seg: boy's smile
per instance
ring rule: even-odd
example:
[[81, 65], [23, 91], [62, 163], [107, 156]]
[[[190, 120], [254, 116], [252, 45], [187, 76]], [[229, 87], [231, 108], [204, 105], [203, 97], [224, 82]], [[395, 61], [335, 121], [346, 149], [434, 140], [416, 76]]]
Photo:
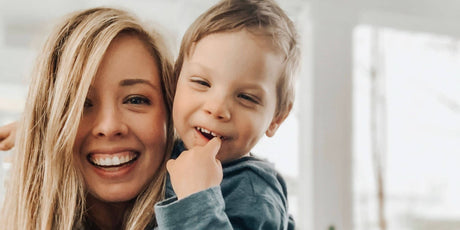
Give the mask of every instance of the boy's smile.
[[256, 36], [246, 30], [241, 31], [220, 33], [208, 35], [195, 44], [189, 56], [185, 58], [179, 78], [173, 108], [173, 117], [176, 130], [188, 149], [198, 145], [201, 146], [214, 137], [222, 138], [223, 142], [217, 158], [223, 162], [239, 158], [249, 153], [252, 148], [265, 133], [269, 136], [273, 135], [282, 120], [274, 117], [277, 101], [277, 82], [282, 70], [282, 56], [273, 48], [271, 41], [262, 36]]
[[223, 140], [226, 138], [223, 136], [218, 134], [201, 127], [196, 127], [196, 130], [202, 134], [200, 135], [202, 135], [209, 140], [210, 140], [215, 137], [219, 138], [219, 139]]

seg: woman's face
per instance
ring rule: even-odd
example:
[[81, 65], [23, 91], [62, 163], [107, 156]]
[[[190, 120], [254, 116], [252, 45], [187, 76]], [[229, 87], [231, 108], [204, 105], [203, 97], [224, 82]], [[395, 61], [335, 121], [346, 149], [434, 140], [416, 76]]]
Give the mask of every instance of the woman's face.
[[164, 102], [158, 67], [155, 60], [138, 37], [131, 35], [121, 34], [116, 37], [108, 48], [88, 93], [84, 110], [75, 142], [75, 152], [78, 165], [81, 171], [90, 194], [101, 201], [110, 202], [121, 202], [130, 200], [138, 195], [141, 190], [151, 181], [164, 159], [167, 134], [167, 114]]

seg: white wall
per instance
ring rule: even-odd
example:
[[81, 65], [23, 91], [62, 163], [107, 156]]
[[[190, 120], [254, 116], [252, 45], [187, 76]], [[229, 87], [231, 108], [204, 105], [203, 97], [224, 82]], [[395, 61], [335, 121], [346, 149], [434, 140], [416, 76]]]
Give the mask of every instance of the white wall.
[[[312, 89], [312, 92], [306, 92], [301, 99], [306, 101], [300, 103], [300, 111], [312, 111], [313, 115], [306, 114], [300, 122], [302, 127], [312, 128], [312, 131], [301, 129], [305, 135], [300, 135], [300, 143], [311, 143], [312, 146], [301, 145], [301, 154], [305, 154], [309, 157], [303, 160], [307, 165], [311, 165], [313, 169], [304, 169], [300, 178], [305, 178], [307, 198], [307, 205], [312, 211], [306, 209], [303, 213], [307, 215], [302, 229], [314, 229], [325, 230], [333, 225], [337, 229], [343, 229], [348, 230], [353, 228], [352, 189], [352, 100], [352, 33], [355, 26], [359, 24], [369, 24], [397, 28], [412, 31], [420, 31], [445, 34], [460, 38], [459, 24], [460, 20], [460, 1], [450, 0], [427, 0], [423, 1], [409, 0], [393, 0], [389, 1], [373, 0], [357, 0], [353, 1], [335, 0], [312, 0], [310, 4], [310, 16], [304, 20], [311, 20], [311, 32], [309, 36], [308, 63], [303, 65], [311, 68], [308, 72], [312, 81], [307, 81], [301, 88]], [[308, 177], [313, 174], [313, 179]]]

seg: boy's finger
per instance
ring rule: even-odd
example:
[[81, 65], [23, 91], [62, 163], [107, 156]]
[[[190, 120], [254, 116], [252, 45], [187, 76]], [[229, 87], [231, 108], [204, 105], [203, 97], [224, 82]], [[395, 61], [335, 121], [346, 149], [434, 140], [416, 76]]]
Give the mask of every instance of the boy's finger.
[[216, 137], [215, 137], [209, 141], [204, 147], [203, 145], [203, 150], [208, 153], [209, 153], [214, 157], [216, 156], [219, 151], [222, 142], [220, 138]]
[[174, 167], [175, 161], [174, 159], [169, 159], [166, 164], [166, 168], [168, 172], [169, 171], [173, 168], [171, 167]]

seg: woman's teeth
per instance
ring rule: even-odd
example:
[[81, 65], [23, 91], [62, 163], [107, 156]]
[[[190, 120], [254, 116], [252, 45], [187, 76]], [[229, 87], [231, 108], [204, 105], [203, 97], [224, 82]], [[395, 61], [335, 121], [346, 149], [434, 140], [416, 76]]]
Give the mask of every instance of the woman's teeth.
[[126, 153], [120, 154], [116, 154], [109, 156], [106, 155], [108, 154], [103, 154], [103, 156], [99, 156], [98, 154], [94, 154], [89, 157], [90, 162], [97, 166], [107, 167], [114, 166], [119, 166], [127, 163], [131, 161], [137, 157], [137, 154], [136, 154], [132, 152], [128, 152]]

